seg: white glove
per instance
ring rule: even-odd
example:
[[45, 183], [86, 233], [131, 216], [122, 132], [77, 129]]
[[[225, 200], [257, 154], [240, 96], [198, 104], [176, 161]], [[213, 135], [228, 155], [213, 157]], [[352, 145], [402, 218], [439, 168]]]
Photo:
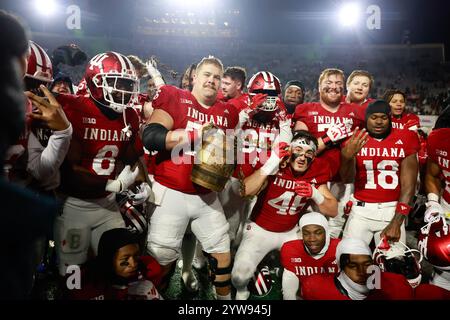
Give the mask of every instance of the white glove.
[[147, 201], [147, 200], [150, 196], [152, 192], [152, 191], [149, 185], [145, 182], [144, 182], [139, 186], [137, 188], [137, 192], [135, 193], [129, 191], [128, 195], [131, 199], [131, 203], [136, 206], [136, 205], [140, 205]]
[[124, 167], [124, 168], [117, 178], [116, 180], [108, 180], [108, 181], [105, 188], [106, 191], [118, 193], [128, 189], [129, 186], [134, 183], [138, 174], [139, 174], [139, 169], [138, 165], [132, 172], [130, 165], [128, 165]]
[[244, 109], [239, 112], [239, 120], [235, 128], [235, 130], [240, 130], [249, 119], [250, 117], [250, 113], [252, 110], [248, 108]]
[[424, 220], [427, 224], [428, 223], [433, 220], [436, 216], [445, 214], [444, 213], [444, 211], [442, 207], [438, 202], [434, 201], [429, 201], [425, 204], [427, 209], [426, 210], [424, 214]]
[[292, 141], [293, 133], [292, 135], [291, 124], [291, 119], [289, 118], [287, 119], [279, 122], [280, 131], [279, 140], [281, 142], [286, 142], [290, 143]]
[[156, 87], [158, 88], [163, 85], [165, 84], [161, 74], [159, 70], [158, 70], [156, 66], [157, 66], [156, 62], [152, 57], [150, 60], [145, 63], [148, 73], [152, 78], [154, 81]]
[[330, 127], [327, 131], [326, 134], [333, 143], [334, 143], [341, 140], [346, 138], [352, 135], [352, 133], [351, 128], [343, 123], [338, 123], [340, 124], [335, 124]]

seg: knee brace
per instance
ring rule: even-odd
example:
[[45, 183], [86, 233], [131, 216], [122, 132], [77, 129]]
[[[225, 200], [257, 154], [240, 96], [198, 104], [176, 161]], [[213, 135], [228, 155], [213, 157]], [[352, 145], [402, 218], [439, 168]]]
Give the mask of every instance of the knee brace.
[[230, 265], [226, 267], [219, 268], [217, 259], [210, 254], [204, 251], [203, 252], [204, 256], [206, 257], [209, 263], [210, 268], [209, 273], [210, 279], [215, 287], [225, 287], [229, 285], [231, 285], [231, 283], [230, 279], [223, 281], [215, 281], [216, 277], [216, 275], [226, 275], [231, 273], [231, 265]]

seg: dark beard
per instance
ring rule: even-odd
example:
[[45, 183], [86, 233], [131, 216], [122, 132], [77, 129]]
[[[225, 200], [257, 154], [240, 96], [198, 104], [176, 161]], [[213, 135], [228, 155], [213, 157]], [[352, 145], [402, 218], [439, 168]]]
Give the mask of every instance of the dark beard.
[[288, 115], [289, 114], [293, 114], [295, 112], [296, 106], [297, 105], [287, 104], [285, 101], [285, 106], [287, 110]]

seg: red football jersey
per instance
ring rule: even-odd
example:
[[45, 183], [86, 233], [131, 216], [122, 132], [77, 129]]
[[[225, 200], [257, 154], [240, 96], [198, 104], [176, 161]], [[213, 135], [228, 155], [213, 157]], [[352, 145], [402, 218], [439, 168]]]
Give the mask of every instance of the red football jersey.
[[[308, 182], [317, 187], [331, 180], [331, 170], [327, 162], [320, 159], [316, 158], [306, 172], [302, 175], [294, 176], [290, 165], [281, 170], [275, 175], [267, 177], [267, 187], [258, 195], [256, 203], [252, 211], [251, 219], [261, 227], [272, 232], [284, 232], [293, 229], [298, 222], [302, 214], [309, 204], [308, 199], [298, 196], [294, 190], [297, 182], [304, 181]], [[260, 163], [254, 168], [259, 170]]]
[[242, 127], [244, 140], [242, 142], [242, 148], [238, 152], [237, 156], [238, 164], [233, 176], [238, 179], [240, 170], [246, 177], [253, 172], [252, 167], [246, 165], [251, 163], [254, 167], [258, 162], [265, 163], [270, 155], [270, 151], [273, 143], [280, 133], [279, 128], [279, 122], [276, 118], [264, 123], [254, 120], [252, 116]]
[[361, 108], [362, 114], [364, 117], [365, 120], [365, 113], [367, 109], [368, 105], [374, 101], [375, 101], [375, 99], [369, 98], [367, 99], [366, 99], [363, 103], [359, 105], [362, 109]]
[[419, 286], [414, 289], [414, 295], [416, 300], [450, 300], [450, 291], [447, 290], [443, 288], [430, 284], [420, 284]]
[[[143, 152], [143, 146], [140, 138], [138, 134], [139, 126], [139, 118], [135, 110], [131, 108], [125, 108], [126, 123], [131, 127], [131, 135], [129, 138], [123, 130], [125, 126], [123, 116], [119, 114], [117, 118], [112, 120], [105, 116], [95, 104], [92, 99], [81, 96], [69, 95], [58, 95], [57, 99], [64, 109], [68, 120], [72, 123], [73, 129], [72, 140], [76, 140], [81, 145], [81, 162], [79, 165], [94, 175], [100, 176], [106, 179], [115, 179], [117, 171], [116, 164], [117, 159], [121, 158], [130, 144], [134, 142], [136, 150]], [[62, 188], [71, 195], [74, 190], [66, 190], [64, 187], [64, 179], [62, 179]], [[84, 187], [79, 186], [80, 190]]]
[[372, 290], [369, 294], [366, 300], [410, 300], [414, 299], [414, 291], [404, 275], [388, 272], [381, 272], [380, 283], [380, 288]]
[[446, 202], [450, 204], [450, 128], [442, 128], [433, 130], [428, 137], [428, 141], [427, 149], [428, 157], [439, 166], [444, 177], [446, 186], [443, 192], [443, 197]]
[[87, 88], [87, 83], [85, 79], [83, 78], [82, 78], [77, 87], [76, 94], [77, 95], [88, 97], [89, 97], [89, 94]]
[[[367, 98], [363, 103], [359, 104], [355, 103], [350, 103], [354, 106], [356, 106], [356, 108], [359, 112], [359, 116], [363, 118], [360, 119], [365, 119], [365, 113], [368, 106], [371, 102], [375, 101], [375, 99], [369, 98]], [[343, 95], [341, 101], [341, 102], [346, 103], [346, 95]]]
[[336, 247], [340, 240], [341, 239], [330, 239], [330, 243], [327, 252], [319, 259], [315, 259], [306, 251], [303, 240], [297, 239], [299, 240], [294, 240], [284, 243], [280, 252], [280, 259], [284, 268], [294, 273], [298, 278], [301, 283], [305, 278], [314, 274], [321, 274], [326, 273], [335, 274], [339, 272], [339, 269], [336, 262]]
[[[335, 283], [335, 275], [327, 274], [315, 274], [304, 279], [301, 283], [301, 297], [305, 300], [351, 300], [347, 295], [344, 288], [342, 292]], [[366, 300], [410, 300], [414, 298], [412, 287], [408, 283], [405, 276], [388, 272], [382, 272], [380, 279], [380, 289], [375, 289], [369, 292]]]
[[[322, 107], [319, 102], [299, 104], [296, 108], [293, 117], [293, 122], [300, 121], [304, 123], [308, 127], [308, 131], [317, 138], [319, 138], [323, 136], [331, 126], [337, 123], [350, 123], [353, 131], [356, 127], [363, 128], [365, 120], [362, 109], [353, 104], [341, 103], [336, 112], [331, 112]], [[340, 165], [340, 148], [336, 146], [322, 152], [320, 156], [329, 161], [333, 170], [333, 177], [338, 173]]]
[[359, 111], [355, 109], [355, 104], [341, 103], [336, 112], [331, 112], [327, 110], [318, 102], [314, 102], [312, 103], [306, 103], [298, 105], [293, 116], [293, 122], [302, 121], [308, 127], [308, 131], [317, 138], [323, 136], [331, 126], [337, 123], [350, 123], [353, 129], [358, 125], [361, 129], [364, 119]]
[[382, 140], [376, 139], [369, 136], [368, 141], [356, 156], [356, 165], [355, 188], [354, 197], [359, 200], [372, 203], [398, 201], [400, 194], [400, 179], [401, 163], [403, 159], [419, 150], [419, 141], [416, 133], [409, 130], [392, 130], [388, 137]]
[[335, 274], [315, 274], [304, 278], [300, 285], [300, 295], [303, 300], [351, 300], [349, 297], [338, 289], [335, 283]]
[[412, 121], [417, 122], [417, 126], [420, 127], [420, 119], [417, 115], [412, 113], [404, 112], [399, 118], [392, 115], [391, 117], [392, 127], [392, 128], [397, 129], [401, 129], [401, 130], [405, 129], [405, 126], [409, 121], [414, 122]]
[[223, 102], [227, 102], [233, 104], [239, 111], [249, 106], [250, 104], [250, 98], [248, 93], [244, 93], [241, 91], [239, 96], [229, 99], [224, 97], [221, 90], [220, 90], [217, 96], [217, 100], [219, 100]]
[[[233, 105], [218, 101], [212, 106], [208, 108], [201, 106], [191, 92], [173, 86], [165, 85], [160, 88], [153, 100], [153, 105], [154, 109], [161, 109], [168, 113], [173, 119], [173, 126], [172, 130], [181, 129], [188, 131], [192, 131], [196, 129], [200, 129], [203, 124], [208, 123], [212, 123], [223, 130], [230, 129], [234, 129], [238, 122], [238, 111]], [[156, 156], [154, 172], [155, 180], [163, 185], [175, 190], [190, 194], [194, 194], [210, 192], [209, 190], [193, 184], [190, 179], [192, 168], [194, 161], [194, 151], [183, 153], [171, 159], [171, 151], [159, 152]]]

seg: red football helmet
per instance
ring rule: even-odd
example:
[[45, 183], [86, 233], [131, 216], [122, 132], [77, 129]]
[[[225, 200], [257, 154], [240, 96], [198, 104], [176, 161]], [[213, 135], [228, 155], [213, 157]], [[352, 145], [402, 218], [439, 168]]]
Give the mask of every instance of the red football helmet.
[[257, 269], [254, 275], [250, 281], [248, 285], [249, 290], [254, 296], [263, 297], [269, 294], [272, 288], [272, 283], [273, 281], [271, 276], [269, 266], [264, 266]]
[[418, 246], [424, 257], [433, 265], [443, 270], [450, 270], [450, 237], [449, 226], [443, 216], [438, 216], [422, 228], [418, 238]]
[[53, 72], [52, 63], [49, 57], [43, 48], [34, 42], [30, 40], [30, 54], [28, 58], [27, 67], [25, 77], [32, 78], [44, 82], [49, 83], [53, 81]]
[[277, 102], [280, 98], [281, 92], [281, 83], [279, 79], [274, 75], [270, 72], [264, 71], [260, 71], [252, 76], [247, 86], [250, 96], [253, 96], [259, 93], [267, 94], [268, 95], [265, 102], [259, 107], [260, 110], [267, 111], [273, 111], [277, 109]]
[[139, 92], [139, 84], [137, 75], [134, 67], [128, 58], [122, 54], [111, 51], [95, 55], [88, 63], [84, 77], [88, 91], [91, 97], [98, 102], [112, 109], [116, 112], [121, 113], [136, 100], [136, 97]]
[[[394, 246], [390, 246], [386, 240], [382, 239], [379, 244], [375, 249], [373, 253], [373, 260], [380, 268], [384, 272], [390, 272], [404, 275], [411, 287], [416, 288], [420, 283], [422, 278], [420, 261], [422, 261], [422, 255], [417, 249], [411, 249], [403, 243], [399, 241], [398, 244], [401, 244], [404, 248], [399, 247], [399, 245]], [[418, 261], [414, 253], [415, 251], [420, 257]]]
[[125, 223], [127, 229], [134, 233], [138, 234], [142, 234], [147, 232], [148, 224], [148, 214], [146, 208], [144, 204], [134, 204], [128, 193], [122, 193], [116, 195], [116, 200], [118, 204], [120, 212]]

